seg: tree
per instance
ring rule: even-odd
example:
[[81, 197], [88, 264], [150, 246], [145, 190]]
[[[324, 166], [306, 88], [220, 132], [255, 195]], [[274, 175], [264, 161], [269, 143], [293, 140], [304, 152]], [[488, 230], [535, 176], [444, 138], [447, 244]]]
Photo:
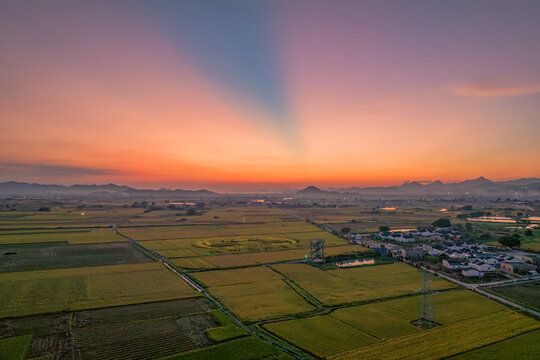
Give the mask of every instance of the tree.
[[345, 227], [341, 229], [341, 233], [344, 234], [348, 234], [351, 230], [349, 227]]
[[185, 215], [190, 216], [198, 215], [198, 213], [194, 208], [190, 207], [189, 207], [186, 211]]
[[447, 218], [440, 218], [432, 223], [433, 226], [443, 228], [451, 227], [451, 223], [449, 219]]
[[391, 229], [387, 226], [380, 226], [379, 229], [380, 232], [389, 232], [390, 230]]
[[526, 229], [524, 233], [525, 236], [532, 236], [533, 234], [532, 230], [530, 229]]
[[489, 240], [491, 238], [491, 234], [489, 232], [486, 232], [482, 233], [479, 237], [480, 240]]
[[42, 212], [50, 212], [50, 208], [48, 207], [42, 207], [37, 211]]
[[521, 243], [520, 239], [518, 237], [512, 236], [503, 236], [498, 240], [501, 245], [513, 248], [514, 247], [519, 247]]

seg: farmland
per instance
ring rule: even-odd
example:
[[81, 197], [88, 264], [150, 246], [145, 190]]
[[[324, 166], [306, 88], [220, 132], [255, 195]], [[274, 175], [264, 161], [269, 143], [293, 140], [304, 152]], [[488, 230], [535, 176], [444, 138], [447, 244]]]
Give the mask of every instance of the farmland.
[[[319, 357], [328, 357], [335, 359], [380, 358], [403, 358], [418, 356], [420, 350], [428, 358], [449, 356], [513, 336], [517, 333], [523, 333], [540, 327], [538, 322], [508, 310], [503, 306], [467, 291], [460, 290], [440, 293], [433, 296], [434, 307], [437, 315], [435, 319], [441, 326], [428, 330], [422, 330], [410, 323], [417, 318], [420, 300], [418, 296], [344, 308], [336, 310], [327, 315], [280, 322], [269, 323], [263, 326], [272, 333]], [[451, 333], [460, 333], [460, 341], [448, 342]], [[486, 320], [498, 327], [484, 328]], [[334, 340], [335, 334], [341, 334], [339, 340]], [[336, 341], [341, 341], [344, 345], [336, 346]]]
[[[331, 262], [321, 266], [302, 262], [309, 253], [309, 239], [320, 238], [326, 241], [326, 255], [348, 254], [353, 257], [369, 250], [277, 209], [261, 207], [204, 208], [197, 216], [187, 216], [174, 210], [144, 212], [140, 209], [122, 208], [68, 211], [57, 208], [48, 213], [30, 212], [0, 213], [0, 290], [0, 354], [30, 358], [45, 356], [62, 359], [75, 358], [92, 360], [105, 358], [132, 359], [287, 359], [292, 357], [256, 337], [260, 336], [307, 358], [369, 358], [373, 352], [385, 357], [422, 351], [431, 359], [437, 347], [450, 356], [489, 349], [499, 343], [526, 343], [528, 332], [538, 328], [538, 322], [515, 313], [500, 305], [437, 277], [431, 277], [430, 288], [440, 292], [433, 295], [436, 320], [441, 326], [428, 331], [410, 324], [417, 319], [424, 272], [402, 262], [381, 265], [379, 260], [372, 266], [338, 268]], [[437, 211], [422, 210], [413, 216], [410, 212], [370, 214], [371, 209], [358, 207], [330, 210], [331, 219], [315, 208], [298, 209], [293, 211], [318, 213], [321, 223], [369, 228], [392, 218], [395, 226], [408, 226], [415, 222], [422, 223], [440, 215]], [[204, 289], [197, 292], [140, 246], [155, 252]], [[464, 333], [469, 337], [450, 348], [442, 341], [455, 333]], [[490, 332], [477, 336], [481, 324], [490, 322]], [[136, 241], [131, 243], [108, 227], [116, 222], [118, 232]], [[249, 327], [237, 324], [231, 314]], [[528, 290], [520, 293], [522, 302]]]
[[540, 309], [540, 281], [533, 281], [520, 284], [491, 287], [490, 290], [495, 293], [514, 300], [518, 302], [537, 309]]
[[208, 287], [211, 294], [218, 298], [226, 306], [243, 320], [251, 321], [311, 311], [315, 308], [308, 303], [290, 287], [284, 281], [280, 275], [266, 267], [253, 267], [228, 270], [220, 270], [195, 273], [194, 277]]
[[443, 215], [455, 218], [456, 212], [448, 211], [442, 214], [439, 208], [423, 208], [399, 207], [387, 206], [382, 208], [376, 207], [368, 207], [350, 206], [352, 207], [334, 208], [309, 208], [293, 209], [292, 213], [320, 224], [328, 224], [338, 230], [344, 227], [348, 227], [357, 232], [368, 232], [377, 231], [379, 227], [383, 225], [388, 226], [393, 229], [416, 228], [419, 226], [429, 226], [435, 220], [439, 218]]
[[536, 330], [525, 334], [510, 338], [482, 348], [463, 353], [451, 358], [457, 360], [489, 360], [498, 358], [505, 359], [533, 359], [537, 357], [540, 352], [540, 330]]
[[37, 243], [35, 244], [26, 244], [0, 245], [0, 257], [2, 261], [0, 264], [0, 272], [28, 271], [90, 266], [116, 265], [134, 263], [150, 262], [152, 260], [126, 243], [118, 243], [73, 245], [69, 245], [62, 243]]
[[[62, 315], [44, 315], [13, 319], [0, 320], [0, 325], [4, 331], [0, 336], [5, 338], [0, 343], [12, 343], [2, 347], [11, 351], [26, 352], [31, 357], [54, 355], [63, 358], [79, 357], [83, 359], [101, 359], [105, 358], [124, 359], [149, 359], [207, 347], [214, 344], [205, 334], [206, 331], [223, 329], [220, 319], [214, 316], [215, 310], [213, 304], [204, 298], [193, 298], [80, 311]], [[33, 335], [17, 336], [18, 334], [29, 332]], [[247, 335], [243, 333], [237, 336]]]
[[116, 235], [109, 229], [100, 229], [55, 230], [25, 230], [2, 232], [0, 234], [0, 245], [15, 244], [53, 243], [55, 242], [71, 244], [111, 243], [112, 242], [124, 242], [126, 240]]
[[0, 274], [0, 295], [2, 306], [0, 310], [0, 317], [13, 316], [20, 316], [34, 314], [129, 304], [133, 303], [191, 297], [197, 295], [190, 287], [158, 263], [135, 264], [48, 270], [8, 273]]
[[[423, 280], [423, 273], [414, 267], [401, 263], [383, 265], [372, 267], [366, 267], [330, 270], [324, 270], [304, 264], [280, 264], [271, 266], [276, 270], [308, 292], [324, 304], [329, 305], [367, 301], [413, 294], [421, 287]], [[438, 290], [456, 287], [454, 284], [435, 277], [431, 285], [433, 289]]]
[[[224, 255], [218, 255], [201, 257], [183, 258], [176, 258], [172, 260], [173, 264], [179, 267], [189, 269], [207, 269], [223, 267], [232, 267], [253, 265], [280, 262], [298, 259], [303, 259], [309, 253], [309, 249], [302, 249], [300, 250], [289, 250], [260, 252]], [[332, 246], [325, 249], [326, 255], [331, 255], [346, 254], [351, 252], [368, 251], [357, 245], [344, 245], [342, 246]]]

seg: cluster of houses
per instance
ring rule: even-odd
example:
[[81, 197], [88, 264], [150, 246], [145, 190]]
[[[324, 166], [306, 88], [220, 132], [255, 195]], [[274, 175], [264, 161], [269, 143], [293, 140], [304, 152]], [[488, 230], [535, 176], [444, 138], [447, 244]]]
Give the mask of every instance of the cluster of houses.
[[[484, 244], [471, 244], [464, 242], [459, 231], [448, 228], [390, 232], [383, 232], [377, 233], [385, 242], [370, 239], [368, 234], [349, 234], [350, 241], [370, 248], [384, 256], [390, 254], [395, 257], [408, 258], [412, 259], [421, 258], [427, 255], [442, 257], [442, 265], [443, 269], [454, 271], [460, 271], [464, 277], [483, 277], [486, 273], [499, 272], [526, 274], [536, 274], [536, 265], [540, 265], [540, 257], [532, 254], [513, 256], [505, 252], [498, 251]], [[429, 243], [416, 246], [402, 246], [394, 242], [409, 243], [420, 237], [434, 240]]]
[[[462, 235], [461, 232], [455, 229], [449, 228], [437, 228], [435, 229], [418, 229], [404, 230], [382, 231], [376, 234], [383, 240], [399, 242], [404, 243], [409, 243], [414, 242], [417, 238], [435, 240], [444, 240], [449, 239], [460, 240]], [[352, 234], [352, 236], [360, 235], [362, 234]]]
[[536, 274], [536, 265], [540, 264], [540, 258], [534, 255], [526, 255], [514, 256], [494, 251], [490, 251], [488, 246], [481, 244], [458, 244], [460, 245], [444, 246], [438, 249], [429, 245], [424, 245], [427, 249], [429, 254], [435, 256], [445, 255], [448, 257], [442, 260], [442, 267], [448, 270], [460, 270], [462, 275], [466, 277], [482, 277], [487, 273], [492, 273], [498, 271], [509, 273]]

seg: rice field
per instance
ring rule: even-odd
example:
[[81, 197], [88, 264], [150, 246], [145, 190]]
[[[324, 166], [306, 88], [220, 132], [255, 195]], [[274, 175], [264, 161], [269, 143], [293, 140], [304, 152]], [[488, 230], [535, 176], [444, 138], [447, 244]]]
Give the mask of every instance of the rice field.
[[28, 335], [23, 336], [13, 337], [2, 339], [0, 339], [0, 359], [13, 360], [22, 360], [26, 358], [27, 352], [32, 340], [32, 336]]
[[71, 244], [90, 244], [101, 243], [122, 242], [126, 242], [126, 239], [114, 234], [110, 228], [100, 228], [96, 229], [58, 230], [44, 230], [9, 232], [0, 232], [0, 245], [26, 244], [43, 243], [52, 243], [57, 242]]
[[[276, 270], [295, 283], [326, 305], [334, 305], [395, 297], [416, 293], [423, 283], [423, 272], [413, 267], [403, 263], [351, 268], [342, 268], [334, 270], [325, 270], [305, 264], [277, 264], [271, 266]], [[456, 285], [440, 278], [433, 278], [430, 285], [433, 290], [455, 288]]]
[[428, 208], [420, 209], [416, 208], [398, 207], [393, 210], [394, 206], [387, 207], [388, 211], [378, 207], [368, 207], [354, 206], [356, 207], [328, 208], [311, 208], [291, 209], [293, 213], [302, 217], [318, 223], [327, 223], [339, 231], [343, 227], [350, 227], [353, 231], [364, 232], [369, 232], [378, 231], [379, 226], [386, 225], [393, 229], [423, 226], [428, 226], [443, 215], [455, 219], [457, 212], [448, 211], [443, 214], [440, 212], [440, 208]]
[[441, 326], [428, 330], [423, 330], [411, 324], [419, 315], [420, 296], [418, 296], [349, 307], [338, 309], [327, 315], [264, 324], [264, 328], [279, 337], [318, 357], [328, 357], [332, 359], [365, 359], [440, 358], [450, 356], [536, 329], [540, 327], [539, 322], [509, 310], [504, 306], [466, 290], [455, 290], [433, 295], [433, 306], [435, 310], [435, 319]]
[[116, 265], [123, 264], [149, 262], [153, 260], [128, 244], [124, 243], [91, 244], [69, 245], [62, 243], [39, 243], [37, 244], [26, 244], [0, 245], [0, 273], [4, 272], [25, 271], [92, 266]]
[[409, 359], [421, 357], [426, 358], [442, 358], [468, 351], [503, 340], [521, 333], [525, 333], [540, 327], [539, 322], [509, 310], [505, 310], [496, 313], [472, 318], [465, 321], [458, 322], [413, 334], [390, 339], [368, 346], [328, 357], [333, 360], [364, 359]]
[[321, 358], [340, 352], [355, 349], [378, 341], [376, 338], [332, 317], [323, 315], [282, 322], [271, 323], [263, 326], [265, 329], [285, 340]]
[[[181, 268], [190, 269], [202, 269], [223, 268], [245, 266], [273, 263], [293, 260], [302, 259], [309, 254], [309, 249], [301, 249], [299, 250], [289, 250], [261, 252], [223, 255], [208, 256], [195, 258], [178, 258], [172, 260], [173, 264]], [[342, 246], [332, 246], [325, 249], [326, 255], [332, 255], [345, 254], [353, 252], [369, 251], [371, 250], [358, 245], [346, 245]]]
[[219, 270], [194, 273], [193, 276], [200, 282], [207, 286], [210, 293], [221, 301], [226, 307], [240, 318], [247, 321], [253, 321], [311, 311], [315, 309], [283, 281], [285, 280], [279, 275], [268, 267], [255, 267], [226, 270]]
[[7, 273], [0, 274], [0, 318], [10, 316], [19, 316], [43, 313], [78, 310], [162, 300], [192, 297], [197, 295], [189, 286], [173, 273], [164, 268], [160, 263], [148, 263], [90, 267]]
[[270, 360], [293, 360], [294, 358], [261, 340], [252, 337], [248, 337], [225, 342], [208, 348], [164, 358], [161, 360], [257, 360], [261, 359]]
[[490, 291], [503, 296], [511, 299], [520, 303], [524, 304], [529, 307], [540, 309], [540, 281], [532, 281], [519, 284], [500, 286], [493, 287], [489, 288]]
[[510, 338], [482, 348], [466, 352], [451, 358], [457, 360], [481, 360], [504, 359], [536, 359], [540, 353], [540, 330], [536, 330], [525, 334]]
[[[196, 257], [200, 256], [239, 253], [267, 252], [281, 250], [296, 250], [309, 248], [309, 240], [317, 238], [325, 239], [327, 247], [348, 245], [347, 241], [337, 237], [327, 232], [311, 228], [302, 227], [293, 228], [284, 228], [280, 227], [272, 228], [256, 228], [228, 229], [229, 232], [234, 232], [249, 233], [246, 235], [238, 235], [192, 238], [187, 237], [185, 238], [178, 237], [173, 239], [149, 240], [142, 240], [141, 242], [145, 247], [159, 252], [164, 256], [171, 258]], [[256, 234], [260, 231], [268, 232], [265, 234]], [[177, 234], [177, 236], [182, 236], [182, 234]], [[205, 234], [204, 231], [199, 234]], [[306, 229], [311, 231], [305, 232]], [[120, 230], [124, 233], [124, 229]]]

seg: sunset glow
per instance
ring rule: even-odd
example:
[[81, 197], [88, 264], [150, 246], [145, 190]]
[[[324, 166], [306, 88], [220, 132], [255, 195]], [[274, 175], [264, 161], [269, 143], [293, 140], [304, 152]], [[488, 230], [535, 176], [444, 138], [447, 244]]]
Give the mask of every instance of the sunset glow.
[[[276, 188], [294, 188], [310, 184], [325, 186], [393, 185], [408, 180], [456, 181], [481, 176], [496, 180], [540, 176], [540, 41], [540, 8], [538, 2], [457, 1], [447, 2], [394, 2], [392, 12], [386, 2], [268, 1], [254, 9], [248, 1], [217, 2], [125, 1], [3, 1], [0, 7], [0, 65], [3, 77], [0, 92], [0, 181], [11, 180], [61, 184], [113, 182], [150, 188], [175, 187], [221, 190]], [[186, 18], [186, 6], [192, 16]]]

